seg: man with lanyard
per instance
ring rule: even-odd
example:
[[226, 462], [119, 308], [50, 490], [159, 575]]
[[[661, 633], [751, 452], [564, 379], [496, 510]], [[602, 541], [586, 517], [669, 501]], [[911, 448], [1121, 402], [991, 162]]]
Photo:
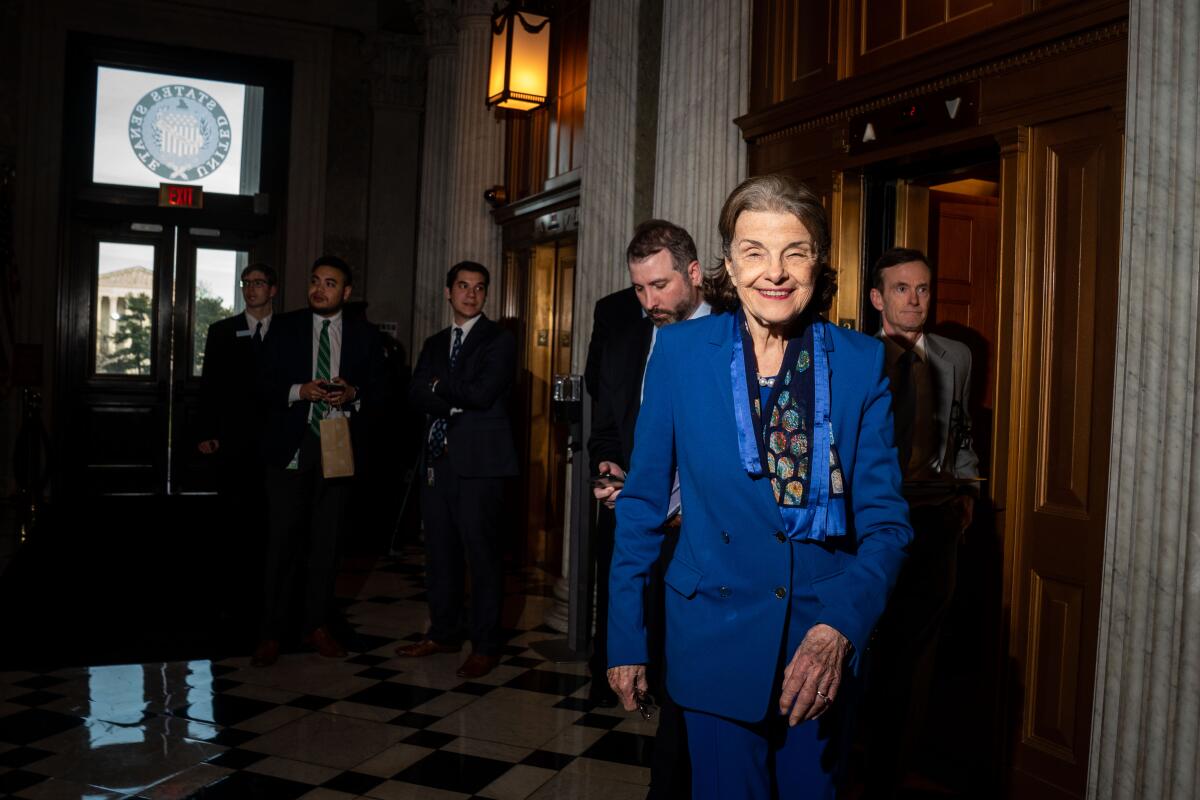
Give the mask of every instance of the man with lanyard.
[[452, 310], [453, 324], [426, 339], [414, 370], [410, 391], [410, 405], [426, 414], [422, 476], [421, 510], [427, 556], [427, 583], [431, 623], [424, 640], [397, 648], [397, 656], [415, 658], [462, 650], [464, 562], [470, 567], [471, 607], [469, 618], [470, 654], [457, 671], [457, 676], [471, 680], [485, 676], [497, 666], [503, 641], [501, 618], [503, 595], [503, 531], [505, 482], [519, 472], [508, 407], [516, 370], [516, 338], [482, 313], [491, 277], [485, 266], [466, 260], [453, 266], [447, 274], [445, 298]]

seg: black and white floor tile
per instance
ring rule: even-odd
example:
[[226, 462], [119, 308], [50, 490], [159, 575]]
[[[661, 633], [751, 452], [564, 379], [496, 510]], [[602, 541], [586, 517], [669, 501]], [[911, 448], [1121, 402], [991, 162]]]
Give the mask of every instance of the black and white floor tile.
[[0, 797], [48, 800], [127, 798], [221, 800], [328, 800], [361, 797], [397, 800], [568, 798], [645, 798], [654, 725], [617, 709], [593, 708], [587, 700], [590, 679], [585, 664], [548, 662], [530, 645], [559, 635], [541, 623], [553, 599], [548, 583], [537, 575], [510, 580], [506, 619], [515, 621], [500, 667], [475, 683], [454, 676], [464, 654], [448, 654], [417, 660], [395, 658], [396, 644], [420, 639], [426, 620], [420, 552], [413, 550], [403, 558], [356, 566], [338, 580], [343, 612], [353, 631], [350, 657], [334, 660], [303, 651], [284, 655], [273, 668], [251, 669], [247, 656], [185, 662], [112, 665], [33, 672], [0, 672]]

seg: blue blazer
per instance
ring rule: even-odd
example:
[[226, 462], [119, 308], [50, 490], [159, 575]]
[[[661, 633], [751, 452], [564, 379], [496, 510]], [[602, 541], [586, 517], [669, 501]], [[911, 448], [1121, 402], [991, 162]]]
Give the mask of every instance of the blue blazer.
[[846, 481], [847, 533], [823, 542], [792, 543], [779, 533], [784, 524], [767, 478], [751, 479], [740, 462], [730, 375], [733, 327], [729, 313], [661, 327], [647, 370], [629, 477], [616, 505], [617, 527], [610, 577], [608, 656], [610, 666], [648, 663], [642, 590], [659, 552], [676, 463], [680, 473], [683, 513], [679, 542], [665, 575], [667, 681], [672, 698], [684, 707], [750, 722], [761, 720], [772, 702], [780, 652], [786, 641], [789, 605], [794, 611], [789, 628], [801, 636], [814, 624], [827, 623], [851, 640], [857, 662], [895, 584], [912, 532], [903, 500], [882, 344], [873, 338], [826, 324], [833, 432]]

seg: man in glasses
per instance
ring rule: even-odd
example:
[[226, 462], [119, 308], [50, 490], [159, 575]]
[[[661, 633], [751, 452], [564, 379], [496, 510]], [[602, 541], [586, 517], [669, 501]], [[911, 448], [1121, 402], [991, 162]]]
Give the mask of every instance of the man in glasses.
[[198, 451], [214, 463], [223, 524], [216, 528], [228, 533], [228, 539], [220, 548], [225, 556], [236, 554], [232, 561], [239, 569], [235, 587], [224, 595], [228, 605], [222, 612], [231, 619], [246, 618], [245, 609], [257, 607], [257, 588], [267, 520], [264, 503], [264, 469], [261, 454], [261, 437], [265, 422], [265, 410], [256, 393], [245, 390], [258, 384], [262, 348], [273, 318], [273, 301], [278, 291], [276, 270], [268, 264], [254, 263], [242, 270], [240, 284], [245, 311], [210, 324], [203, 351]]

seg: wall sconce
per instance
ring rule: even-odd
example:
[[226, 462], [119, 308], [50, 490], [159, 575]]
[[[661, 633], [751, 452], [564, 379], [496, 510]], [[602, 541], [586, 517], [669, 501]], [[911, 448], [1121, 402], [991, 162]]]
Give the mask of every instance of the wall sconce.
[[550, 20], [549, 15], [525, 8], [527, 4], [517, 0], [510, 0], [502, 10], [494, 6], [492, 18], [492, 35], [487, 105], [511, 110], [530, 111], [544, 105], [547, 100], [550, 44]]
[[506, 188], [501, 185], [495, 185], [484, 191], [484, 200], [493, 208], [499, 208], [507, 203], [507, 195]]

